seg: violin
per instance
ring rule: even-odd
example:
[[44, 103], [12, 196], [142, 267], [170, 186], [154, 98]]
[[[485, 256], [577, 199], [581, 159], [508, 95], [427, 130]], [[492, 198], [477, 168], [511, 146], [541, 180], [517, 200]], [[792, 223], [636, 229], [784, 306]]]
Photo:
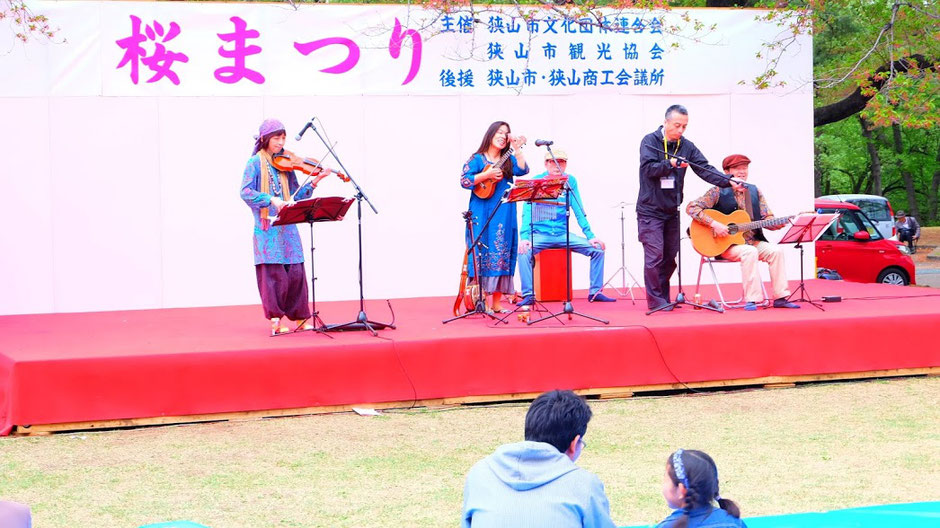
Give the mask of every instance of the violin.
[[312, 184], [314, 185], [331, 172], [335, 174], [345, 182], [350, 182], [349, 177], [342, 173], [324, 166], [317, 159], [302, 157], [283, 149], [280, 153], [274, 155], [272, 161], [274, 166], [278, 169], [283, 171], [298, 170], [304, 173], [316, 177]]

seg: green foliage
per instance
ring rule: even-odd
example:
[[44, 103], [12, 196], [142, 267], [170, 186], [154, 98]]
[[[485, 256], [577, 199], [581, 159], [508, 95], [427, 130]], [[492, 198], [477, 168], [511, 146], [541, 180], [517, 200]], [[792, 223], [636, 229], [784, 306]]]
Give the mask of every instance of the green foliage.
[[[901, 128], [902, 150], [900, 154], [896, 152], [891, 129], [875, 127], [872, 131], [872, 141], [881, 164], [882, 176], [882, 194], [890, 200], [895, 210], [902, 209], [920, 211], [918, 220], [924, 225], [940, 225], [936, 209], [937, 189], [933, 187], [935, 175], [940, 173], [940, 152], [940, 128]], [[818, 129], [816, 140], [816, 166], [821, 177], [820, 186], [821, 194], [852, 193], [872, 193], [872, 161], [859, 119], [847, 119]], [[912, 176], [916, 204], [909, 203], [901, 171], [907, 171]]]
[[848, 119], [826, 126], [818, 133], [815, 141], [816, 153], [816, 167], [821, 176], [820, 189], [823, 194], [870, 192], [870, 176], [871, 164], [867, 154], [865, 139], [861, 134], [861, 127], [857, 119]]

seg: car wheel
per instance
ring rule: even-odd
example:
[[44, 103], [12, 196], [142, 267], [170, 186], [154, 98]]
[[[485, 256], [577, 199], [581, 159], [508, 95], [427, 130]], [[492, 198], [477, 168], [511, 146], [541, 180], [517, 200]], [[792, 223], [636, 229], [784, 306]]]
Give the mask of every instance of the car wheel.
[[909, 285], [909, 278], [906, 272], [898, 268], [892, 267], [881, 271], [878, 276], [876, 282], [885, 284], [904, 285]]

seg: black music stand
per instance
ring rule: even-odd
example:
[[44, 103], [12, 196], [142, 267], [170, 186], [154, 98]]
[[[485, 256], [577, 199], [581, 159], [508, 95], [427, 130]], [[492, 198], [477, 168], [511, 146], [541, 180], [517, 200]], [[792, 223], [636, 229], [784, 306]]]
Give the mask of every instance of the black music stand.
[[310, 252], [311, 286], [310, 290], [312, 301], [311, 316], [304, 320], [298, 328], [302, 327], [305, 322], [312, 319], [313, 329], [319, 333], [325, 332], [327, 327], [316, 311], [314, 252], [313, 224], [317, 222], [336, 221], [342, 220], [352, 203], [354, 199], [338, 197], [320, 197], [302, 200], [285, 205], [278, 213], [276, 218], [271, 225], [276, 226], [303, 223], [308, 223], [310, 227]]
[[[568, 178], [566, 174], [556, 178], [547, 177], [543, 178], [516, 178], [510, 191], [504, 200], [506, 202], [527, 202], [531, 207], [531, 203], [547, 203], [560, 206], [563, 204], [549, 201], [558, 198], [564, 189]], [[530, 213], [530, 251], [532, 255], [531, 262], [533, 281], [533, 298], [535, 298], [534, 283], [535, 254], [533, 221]], [[504, 322], [517, 312], [526, 308], [518, 304], [513, 311], [503, 317], [499, 322]], [[540, 306], [543, 310], [535, 310], [551, 313], [537, 298], [533, 306]], [[564, 323], [561, 319], [556, 317], [563, 325]]]
[[[788, 297], [786, 301], [805, 302], [810, 304], [825, 312], [823, 307], [809, 298], [805, 287], [804, 276], [804, 249], [803, 244], [807, 242], [815, 242], [838, 216], [838, 214], [804, 214], [793, 219], [791, 226], [778, 243], [783, 244], [794, 244], [800, 251], [800, 283], [797, 289]], [[799, 299], [792, 299], [797, 293], [801, 294]]]

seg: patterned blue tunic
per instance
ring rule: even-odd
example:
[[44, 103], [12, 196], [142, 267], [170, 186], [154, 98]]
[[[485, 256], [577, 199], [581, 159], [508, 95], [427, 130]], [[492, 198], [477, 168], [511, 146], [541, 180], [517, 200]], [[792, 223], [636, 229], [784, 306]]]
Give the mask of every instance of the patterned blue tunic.
[[[254, 217], [254, 264], [295, 264], [304, 262], [303, 248], [298, 230], [296, 225], [270, 226], [266, 231], [261, 228], [260, 208], [270, 207], [272, 194], [260, 193], [261, 184], [260, 154], [256, 154], [248, 160], [243, 177], [240, 195], [252, 210]], [[269, 164], [268, 169], [270, 179], [269, 188], [274, 196], [282, 196], [278, 169]], [[295, 173], [291, 170], [288, 176], [289, 187], [288, 198], [297, 190], [299, 184]], [[306, 183], [294, 199], [299, 200], [309, 198], [314, 190]], [[268, 214], [273, 215], [273, 210], [269, 209]]]
[[[500, 207], [481, 238], [484, 248], [478, 248], [477, 257], [482, 260], [480, 265], [482, 277], [512, 276], [516, 266], [518, 234], [516, 203], [509, 203], [498, 206], [504, 193], [510, 186], [511, 178], [504, 178], [497, 183], [494, 194], [486, 199], [482, 199], [471, 193], [469, 207], [473, 217], [474, 236], [478, 236], [480, 230], [495, 208]], [[486, 169], [486, 158], [482, 153], [475, 153], [464, 166], [461, 178], [461, 186], [467, 189], [472, 189], [474, 176]], [[514, 176], [524, 175], [529, 172], [528, 165], [523, 169], [519, 167], [514, 156], [510, 156]], [[476, 277], [472, 257], [468, 262], [468, 277]], [[470, 243], [468, 232], [468, 244]]]

